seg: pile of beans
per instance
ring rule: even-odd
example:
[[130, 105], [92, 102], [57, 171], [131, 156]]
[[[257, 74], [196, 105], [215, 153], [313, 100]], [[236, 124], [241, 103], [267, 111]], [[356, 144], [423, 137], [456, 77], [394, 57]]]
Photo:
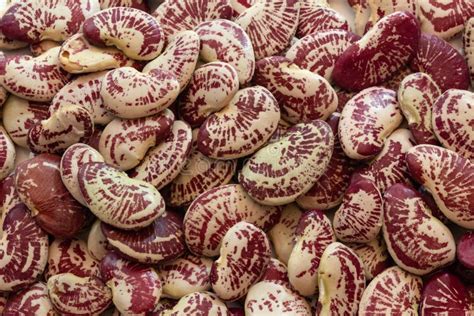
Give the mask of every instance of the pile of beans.
[[[474, 91], [474, 0], [349, 0], [355, 16], [355, 26], [325, 0], [163, 0], [156, 9], [143, 0], [13, 0], [0, 14], [0, 97], [2, 124], [0, 128], [0, 314], [7, 315], [415, 315], [474, 315]], [[463, 49], [459, 50], [447, 41], [462, 37]], [[26, 160], [16, 156], [21, 150], [29, 152]]]

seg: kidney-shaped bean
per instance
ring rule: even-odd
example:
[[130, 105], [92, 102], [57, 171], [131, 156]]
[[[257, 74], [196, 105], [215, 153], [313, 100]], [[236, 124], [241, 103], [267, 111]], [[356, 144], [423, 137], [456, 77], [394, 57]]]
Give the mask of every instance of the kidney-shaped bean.
[[155, 146], [167, 137], [171, 130], [174, 119], [174, 114], [167, 109], [161, 113], [152, 116], [135, 119], [122, 119], [116, 118], [107, 125], [100, 138], [99, 147], [99, 152], [103, 155], [105, 162], [122, 170], [128, 170], [137, 166], [144, 157], [149, 149]]
[[297, 197], [307, 192], [326, 170], [333, 152], [334, 136], [329, 125], [322, 121], [316, 120], [311, 122], [298, 124], [291, 128], [276, 142], [268, 144], [253, 155], [245, 164], [239, 177], [240, 183], [252, 198], [263, 204], [274, 205], [283, 205], [295, 201]]
[[157, 264], [166, 261], [174, 260], [182, 255], [186, 251], [186, 247], [182, 225], [182, 217], [176, 213], [171, 211], [166, 211], [149, 225], [137, 231], [125, 231], [103, 223], [101, 226], [102, 231], [108, 243], [108, 246], [118, 251], [124, 256], [135, 261], [148, 264]]
[[298, 25], [299, 5], [298, 1], [292, 0], [255, 0], [250, 7], [242, 12], [234, 21], [241, 26], [251, 39], [255, 54], [256, 59], [267, 57], [280, 53], [289, 45]]
[[106, 108], [109, 112], [118, 117], [128, 119], [133, 119], [158, 114], [172, 104], [176, 99], [180, 90], [179, 83], [173, 74], [165, 70], [157, 69], [151, 71], [147, 74], [140, 72], [134, 68], [130, 67], [122, 67], [108, 72], [102, 81], [100, 94]]
[[239, 158], [247, 156], [255, 151], [266, 143], [276, 130], [280, 117], [280, 110], [277, 102], [271, 93], [267, 89], [257, 86], [240, 90], [232, 99], [229, 104], [219, 111], [209, 116], [200, 128], [197, 138], [197, 145], [199, 150], [208, 157], [227, 160]]
[[287, 121], [294, 124], [319, 119], [326, 120], [332, 112], [336, 110], [338, 102], [337, 95], [329, 83], [322, 77], [310, 71], [300, 68], [285, 57], [274, 56], [266, 58], [257, 61], [254, 82], [268, 89], [275, 97], [282, 111], [282, 117]]
[[83, 143], [89, 141], [94, 129], [94, 123], [91, 114], [88, 109], [78, 105], [67, 104], [61, 106], [52, 113], [50, 117], [32, 126], [28, 133], [27, 143], [31, 151], [37, 153], [45, 153], [60, 154], [70, 146], [77, 143]]
[[363, 179], [352, 183], [348, 188], [344, 196], [342, 204], [336, 212], [334, 216], [333, 224], [335, 233], [338, 240], [345, 242], [354, 242], [365, 243], [375, 239], [379, 233], [382, 227], [383, 205], [382, 195], [376, 185], [373, 181]]
[[342, 112], [338, 129], [341, 146], [348, 157], [359, 160], [371, 158], [382, 151], [386, 138], [400, 125], [403, 119], [396, 97], [396, 93], [391, 90], [379, 87], [372, 87], [362, 91], [355, 96], [347, 103]]
[[55, 155], [47, 154], [41, 154], [17, 165], [15, 173], [15, 181], [18, 194], [21, 199], [31, 211], [35, 219], [41, 227], [49, 233], [56, 237], [63, 238], [71, 238], [83, 228], [89, 215], [86, 208], [76, 201], [64, 185], [61, 178], [60, 169], [60, 157]]
[[50, 299], [56, 311], [64, 315], [84, 315], [97, 316], [102, 314], [108, 307], [112, 301], [112, 293], [102, 280], [95, 276], [85, 277], [78, 277], [71, 273], [64, 273], [50, 277], [47, 283], [47, 286]]
[[114, 46], [123, 51], [129, 57], [136, 60], [151, 60], [159, 56], [163, 49], [165, 42], [164, 34], [157, 20], [147, 13], [138, 9], [123, 7], [114, 7], [99, 12], [84, 21], [83, 30], [85, 36], [90, 43], [100, 46]]
[[133, 263], [122, 258], [116, 252], [110, 252], [100, 261], [100, 270], [102, 278], [111, 290], [113, 303], [119, 312], [125, 315], [143, 315], [148, 312], [153, 311], [160, 299], [162, 291], [160, 277], [153, 268], [137, 263]]
[[118, 228], [135, 230], [147, 226], [163, 213], [165, 209], [164, 200], [154, 186], [142, 181], [129, 178], [125, 173], [117, 169], [102, 162], [90, 162], [82, 165], [79, 169], [78, 177], [80, 190], [87, 205], [94, 214], [104, 222]]
[[166, 139], [157, 146], [149, 150], [140, 164], [129, 173], [131, 178], [142, 180], [152, 184], [159, 190], [160, 190], [176, 178], [185, 166], [189, 154], [191, 149], [192, 141], [192, 131], [189, 125], [182, 121], [175, 121], [172, 127], [171, 132]]
[[365, 315], [376, 314], [381, 310], [391, 315], [405, 313], [411, 315], [417, 315], [419, 303], [421, 298], [422, 285], [422, 279], [405, 271], [398, 267], [393, 267], [386, 270], [374, 278], [368, 285], [363, 293], [359, 307], [359, 315]]
[[342, 30], [328, 30], [308, 35], [302, 38], [293, 45], [291, 47], [286, 54], [286, 57], [303, 69], [306, 69], [320, 75], [330, 82], [332, 79], [332, 75], [335, 63], [339, 57], [350, 45], [361, 38], [350, 32]]
[[227, 106], [239, 89], [238, 74], [234, 67], [229, 64], [221, 62], [211, 62], [200, 67], [193, 73], [192, 78], [187, 89], [179, 102], [179, 110], [181, 117], [193, 127], [198, 127], [213, 113], [218, 111]]
[[245, 85], [249, 83], [253, 76], [255, 68], [255, 58], [252, 43], [246, 32], [237, 24], [231, 21], [225, 20], [215, 20], [200, 24], [195, 30], [199, 36], [201, 41], [200, 58], [207, 62], [220, 61], [228, 63], [235, 68], [238, 74], [240, 84]]
[[197, 255], [202, 255], [211, 257], [219, 254], [219, 249], [223, 237], [230, 228], [239, 222], [244, 221], [254, 225], [266, 231], [274, 225], [280, 216], [280, 210], [276, 207], [264, 206], [257, 203], [248, 196], [240, 185], [232, 184], [211, 189], [197, 197], [189, 207], [184, 219], [184, 229], [187, 245], [191, 252]]
[[333, 76], [334, 81], [342, 88], [352, 91], [358, 91], [379, 84], [388, 79], [393, 75], [415, 55], [420, 33], [419, 23], [414, 15], [406, 11], [401, 11], [390, 14], [382, 19], [358, 41], [347, 48], [338, 59], [334, 67]]
[[470, 229], [474, 229], [474, 164], [469, 160], [450, 150], [431, 145], [418, 145], [409, 150], [406, 156], [407, 163], [410, 174], [416, 181], [424, 186], [432, 195], [437, 205], [443, 213], [448, 219], [461, 226]]
[[354, 251], [348, 247], [338, 242], [334, 242], [327, 247], [322, 255], [318, 271], [319, 287], [319, 294], [317, 311], [318, 315], [353, 315], [357, 313], [360, 301], [365, 288], [365, 276], [362, 262]]
[[215, 293], [223, 300], [232, 301], [236, 300], [245, 296], [251, 286], [259, 280], [269, 262], [271, 255], [271, 250], [269, 242], [264, 232], [256, 226], [246, 222], [239, 222], [230, 228], [224, 236], [220, 250], [220, 257], [213, 264], [210, 274], [210, 282]]
[[436, 269], [447, 265], [454, 261], [456, 249], [454, 238], [450, 230], [441, 222], [432, 215], [430, 210], [424, 202], [418, 192], [409, 186], [404, 184], [396, 184], [388, 189], [385, 193], [384, 198], [384, 221], [383, 232], [389, 253], [396, 263], [405, 270], [417, 275], [425, 275]]
[[36, 43], [48, 39], [56, 41], [63, 41], [78, 32], [84, 20], [100, 10], [98, 0], [33, 0], [27, 2], [17, 1], [9, 8], [0, 21], [0, 28], [3, 34], [8, 38], [31, 43]]
[[203, 22], [216, 20], [217, 19], [231, 19], [232, 9], [228, 0], [207, 0], [202, 2], [198, 5], [192, 0], [165, 0], [152, 15], [154, 16], [162, 27], [167, 38], [170, 39], [180, 33], [180, 32], [193, 29]]
[[156, 58], [160, 54], [163, 49], [165, 42], [164, 34], [157, 20], [147, 13], [138, 9], [123, 7], [115, 7], [101, 11], [84, 21], [83, 29], [84, 35], [92, 44], [100, 46], [114, 46], [121, 50], [129, 57], [136, 60], [150, 60]]
[[69, 80], [69, 74], [60, 67], [58, 57], [60, 47], [56, 47], [37, 57], [33, 57], [25, 55], [19, 55], [8, 57], [0, 61], [0, 75], [3, 75], [0, 80], [0, 84], [11, 93], [28, 100], [37, 101], [51, 101], [55, 95]]

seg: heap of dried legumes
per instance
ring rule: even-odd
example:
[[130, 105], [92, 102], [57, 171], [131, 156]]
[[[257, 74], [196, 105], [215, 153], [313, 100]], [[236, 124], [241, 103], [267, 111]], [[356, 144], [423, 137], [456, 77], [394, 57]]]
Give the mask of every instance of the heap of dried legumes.
[[474, 315], [474, 16], [474, 0], [119, 0], [9, 0], [0, 13], [0, 315], [125, 315], [202, 316], [249, 315], [278, 316], [335, 315]]

